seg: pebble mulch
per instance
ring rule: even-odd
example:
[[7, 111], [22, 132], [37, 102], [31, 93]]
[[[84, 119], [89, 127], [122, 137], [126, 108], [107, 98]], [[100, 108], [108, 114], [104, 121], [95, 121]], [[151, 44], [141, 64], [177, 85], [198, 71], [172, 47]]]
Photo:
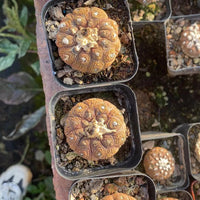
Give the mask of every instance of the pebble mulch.
[[181, 18], [177, 19], [170, 19], [168, 23], [167, 24], [166, 30], [167, 46], [168, 58], [168, 62], [170, 70], [176, 70], [174, 71], [180, 70], [186, 68], [192, 68], [199, 67], [200, 65], [200, 58], [192, 58], [188, 56], [183, 53], [180, 44], [180, 39], [182, 31], [188, 26], [194, 23], [198, 23], [199, 22], [195, 20], [183, 19], [185, 18]]

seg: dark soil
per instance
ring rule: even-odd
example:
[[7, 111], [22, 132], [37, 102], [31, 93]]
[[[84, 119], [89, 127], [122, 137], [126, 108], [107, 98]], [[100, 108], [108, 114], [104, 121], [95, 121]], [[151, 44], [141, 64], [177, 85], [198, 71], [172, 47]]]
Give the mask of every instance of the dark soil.
[[150, 93], [148, 91], [144, 90], [144, 91], [135, 89], [137, 90], [134, 90], [135, 93], [137, 98], [138, 112], [139, 116], [140, 126], [141, 131], [148, 131], [151, 126], [154, 122], [156, 114], [156, 106], [154, 102], [152, 101], [152, 97]]
[[82, 181], [79, 182], [74, 185], [71, 191], [71, 195], [77, 200], [82, 200], [82, 199], [86, 200], [95, 199], [101, 199], [105, 196], [109, 195], [115, 192], [125, 193], [134, 197], [138, 200], [149, 200], [152, 198], [151, 193], [153, 196], [153, 192], [152, 185], [148, 182], [146, 177], [142, 176], [129, 176], [125, 177], [122, 176], [118, 178], [111, 178], [97, 179]]
[[191, 196], [186, 192], [184, 191], [178, 191], [176, 192], [172, 192], [160, 194], [158, 196], [158, 200], [160, 200], [162, 198], [166, 197], [170, 197], [177, 198], [183, 200], [192, 200]]
[[200, 12], [200, 3], [199, 5], [198, 0], [173, 0], [171, 1], [172, 5], [172, 12], [173, 10], [172, 15], [175, 16], [184, 15], [195, 14], [199, 14]]
[[[171, 132], [175, 127], [183, 123], [191, 123], [200, 121], [200, 92], [199, 88], [200, 82], [200, 75], [193, 75], [170, 77], [167, 73], [164, 33], [164, 27], [162, 23], [155, 23], [157, 24], [135, 25], [134, 30], [137, 50], [139, 58], [140, 64], [139, 70], [135, 78], [128, 82], [128, 84], [132, 89], [137, 91], [139, 90], [150, 95], [151, 98], [148, 100], [156, 107], [151, 111], [155, 114], [155, 118], [161, 125], [156, 127], [151, 125], [143, 130], [159, 130]], [[168, 99], [167, 104], [164, 105], [161, 100], [163, 100], [163, 94], [160, 92], [156, 95], [160, 98], [153, 98], [157, 91], [156, 89], [161, 86], [165, 92]], [[144, 104], [148, 104], [144, 101], [147, 99], [140, 99]], [[147, 121], [150, 123], [151, 118]]]
[[[90, 8], [92, 6], [98, 7], [104, 10], [108, 15], [112, 19], [116, 21], [119, 26], [119, 36], [121, 43], [121, 49], [119, 53], [111, 67], [96, 74], [92, 74], [82, 73], [72, 69], [69, 65], [64, 64], [60, 59], [58, 54], [58, 50], [55, 43], [55, 38], [51, 36], [57, 31], [58, 27], [59, 20], [55, 20], [54, 16], [55, 12], [49, 12], [45, 20], [46, 26], [47, 29], [51, 29], [52, 23], [54, 27], [52, 34], [51, 30], [47, 33], [49, 38], [51, 38], [49, 48], [52, 49], [53, 57], [54, 69], [56, 77], [63, 83], [68, 85], [79, 85], [95, 83], [117, 81], [122, 80], [126, 80], [133, 76], [136, 72], [137, 68], [137, 63], [136, 56], [134, 50], [134, 46], [132, 42], [132, 31], [129, 22], [130, 18], [128, 9], [125, 4], [123, 0], [118, 1], [116, 0], [109, 0], [105, 1], [99, 0], [89, 4]], [[50, 9], [55, 9], [60, 6], [64, 15], [72, 12], [74, 8], [81, 7], [85, 7], [86, 0], [71, 0], [56, 6]]]
[[192, 126], [190, 130], [189, 129], [188, 137], [189, 143], [190, 155], [191, 169], [191, 173], [195, 175], [200, 175], [200, 162], [196, 159], [195, 152], [195, 148], [196, 142], [198, 138], [198, 134], [200, 133], [200, 124], [199, 124]]
[[[144, 157], [145, 153], [150, 149], [157, 146], [162, 147], [170, 151], [174, 157], [175, 161], [175, 168], [174, 172], [171, 177], [165, 180], [161, 181], [154, 181], [158, 190], [161, 191], [163, 191], [175, 189], [184, 185], [185, 182], [187, 177], [184, 158], [183, 140], [180, 136], [176, 136], [172, 137], [168, 136], [168, 138], [162, 139], [154, 139], [146, 141], [143, 141], [142, 144], [144, 152], [143, 159]], [[145, 171], [143, 165], [143, 160], [142, 161], [136, 169], [144, 173], [145, 173]], [[149, 141], [153, 141], [155, 143], [151, 144], [149, 143]], [[153, 146], [151, 146], [149, 148], [149, 144]], [[151, 137], [153, 138], [153, 134]]]
[[130, 116], [128, 113], [128, 109], [126, 105], [125, 101], [127, 101], [123, 95], [123, 94], [111, 92], [100, 92], [98, 93], [92, 93], [79, 95], [75, 95], [61, 98], [58, 102], [55, 109], [56, 119], [56, 126], [57, 142], [56, 146], [58, 151], [59, 156], [58, 161], [58, 165], [63, 168], [69, 173], [74, 174], [77, 172], [86, 172], [90, 169], [98, 169], [112, 165], [117, 167], [118, 166], [123, 165], [124, 162], [130, 159], [130, 156], [133, 156], [134, 148], [134, 142], [132, 139], [135, 133], [131, 131], [131, 135], [129, 136], [116, 155], [115, 155], [109, 159], [105, 160], [93, 161], [88, 161], [74, 153], [66, 142], [66, 138], [64, 134], [63, 125], [64, 125], [63, 120], [68, 112], [70, 111], [72, 107], [78, 103], [90, 98], [100, 98], [108, 101], [115, 105], [124, 115], [125, 122], [127, 125], [127, 135], [129, 135], [130, 129]]

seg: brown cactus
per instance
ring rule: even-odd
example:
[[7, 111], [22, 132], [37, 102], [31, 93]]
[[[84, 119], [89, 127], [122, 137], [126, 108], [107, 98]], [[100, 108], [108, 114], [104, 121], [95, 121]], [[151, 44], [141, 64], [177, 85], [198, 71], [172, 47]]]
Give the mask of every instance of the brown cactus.
[[171, 152], [166, 149], [162, 147], [154, 147], [146, 153], [144, 158], [143, 165], [144, 163], [145, 172], [153, 179], [159, 181], [167, 179], [173, 174], [175, 167], [175, 162]]
[[137, 200], [137, 199], [133, 197], [123, 193], [119, 193], [117, 192], [111, 195], [106, 196], [100, 200]]
[[62, 60], [76, 70], [87, 73], [97, 73], [109, 67], [114, 61], [120, 50], [121, 46], [120, 41], [118, 37], [118, 26], [116, 22], [108, 17], [106, 13], [102, 9], [95, 7], [81, 7], [74, 10], [73, 13], [67, 14], [60, 23], [60, 27], [56, 37], [56, 46], [57, 44], [59, 54]]
[[92, 98], [79, 103], [70, 110], [68, 114], [65, 122], [64, 131], [69, 145], [71, 149], [84, 158], [88, 160], [94, 160], [107, 159], [111, 157], [118, 152], [119, 148], [123, 145], [127, 137], [126, 132], [126, 126], [123, 115], [121, 113], [114, 105], [107, 101], [100, 99], [96, 98]]
[[180, 40], [181, 47], [183, 52], [187, 55], [192, 58], [200, 57], [200, 25], [195, 23], [190, 26], [189, 26], [182, 32]]

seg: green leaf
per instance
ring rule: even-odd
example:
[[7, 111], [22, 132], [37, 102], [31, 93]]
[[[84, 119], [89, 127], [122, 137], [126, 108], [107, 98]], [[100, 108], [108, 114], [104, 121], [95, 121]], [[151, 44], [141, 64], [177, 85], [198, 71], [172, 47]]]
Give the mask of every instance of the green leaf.
[[37, 188], [37, 186], [31, 184], [31, 185], [28, 186], [27, 191], [32, 194], [36, 194], [40, 193], [40, 189]]
[[34, 62], [36, 63], [31, 64], [31, 67], [37, 75], [40, 75], [40, 65], [39, 61]]
[[31, 198], [27, 197], [25, 197], [24, 200], [31, 200]]
[[0, 91], [0, 101], [1, 99], [4, 103], [12, 105], [17, 105], [24, 102], [28, 102], [31, 98], [37, 94], [37, 93], [42, 91], [42, 89], [38, 87], [38, 86], [33, 77], [28, 74], [29, 73], [23, 72], [18, 72], [20, 73], [13, 74], [6, 79], [0, 78], [0, 86], [1, 84]]
[[4, 70], [11, 66], [15, 60], [16, 55], [18, 50], [18, 46], [17, 45], [12, 43], [8, 40], [6, 39], [2, 39], [4, 40], [0, 40], [0, 52], [6, 54], [5, 56], [0, 57], [0, 71]]
[[6, 69], [12, 65], [15, 60], [16, 54], [13, 54], [11, 53], [6, 56], [0, 57], [0, 71], [2, 71]]
[[20, 58], [24, 56], [29, 48], [31, 43], [31, 40], [27, 39], [23, 39], [25, 40], [21, 40], [19, 46], [18, 54], [18, 58]]
[[23, 7], [20, 14], [20, 20], [21, 24], [25, 27], [27, 25], [28, 17], [28, 8], [25, 6], [23, 6]]
[[16, 139], [17, 139], [25, 134], [30, 130], [36, 126], [41, 120], [41, 119], [45, 114], [45, 108], [44, 106], [35, 111], [35, 112], [28, 115], [23, 116], [22, 120], [17, 124], [16, 125], [15, 129], [7, 136], [5, 137], [4, 135], [3, 139], [8, 141], [12, 141]]
[[39, 188], [41, 192], [45, 190], [45, 186], [44, 182], [39, 182], [38, 184], [38, 188]]
[[46, 191], [51, 191], [52, 194], [48, 193], [52, 196], [56, 195], [54, 194], [54, 190], [53, 181], [51, 176], [47, 177], [46, 177], [44, 181], [46, 187]]
[[51, 156], [50, 151], [45, 151], [45, 159], [50, 166], [51, 164]]
[[[2, 9], [6, 18], [5, 22], [7, 26], [11, 28], [16, 30], [19, 33], [25, 37], [28, 37], [28, 35], [25, 30], [22, 23], [21, 24], [20, 18], [18, 14], [18, 5], [16, 1], [17, 0], [4, 0], [3, 9]], [[25, 16], [21, 17], [24, 18], [24, 24], [26, 21], [26, 16], [25, 18], [26, 12], [25, 8], [24, 10], [25, 10], [23, 14]]]
[[48, 199], [50, 199], [54, 200], [55, 198], [55, 193], [53, 183], [52, 177], [50, 176], [46, 178], [45, 178], [44, 182], [46, 186], [46, 192], [48, 192]]
[[1, 41], [0, 39], [0, 52], [4, 53], [8, 53], [7, 54], [11, 52], [17, 52], [18, 50], [18, 45], [15, 44], [10, 42], [10, 41], [6, 39], [2, 39]]

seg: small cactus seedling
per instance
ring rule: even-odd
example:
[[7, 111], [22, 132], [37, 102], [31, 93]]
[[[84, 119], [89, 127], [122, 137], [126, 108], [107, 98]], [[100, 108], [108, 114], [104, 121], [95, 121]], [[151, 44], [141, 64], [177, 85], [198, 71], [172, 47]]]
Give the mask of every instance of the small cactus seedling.
[[200, 25], [196, 23], [195, 23], [190, 26], [186, 27], [186, 29], [182, 32], [180, 40], [181, 47], [183, 52], [187, 55], [192, 58], [195, 58], [200, 57]]
[[171, 152], [166, 149], [162, 147], [154, 147], [145, 154], [143, 165], [144, 163], [145, 172], [153, 179], [159, 181], [167, 179], [173, 174], [175, 167], [175, 162]]

